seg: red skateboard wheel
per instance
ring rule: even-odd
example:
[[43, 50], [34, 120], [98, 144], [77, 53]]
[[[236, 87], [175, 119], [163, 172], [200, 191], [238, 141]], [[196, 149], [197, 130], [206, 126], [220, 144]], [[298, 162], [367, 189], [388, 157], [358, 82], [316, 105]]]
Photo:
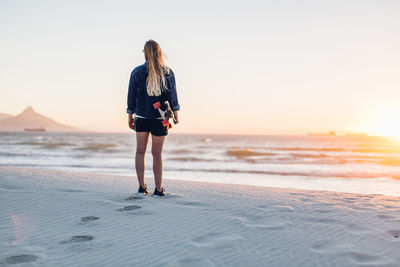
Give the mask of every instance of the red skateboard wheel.
[[160, 102], [157, 102], [153, 104], [153, 107], [156, 109], [160, 108], [161, 106]]
[[169, 120], [167, 119], [165, 120], [163, 120], [162, 123], [163, 126], [168, 126], [169, 124]]

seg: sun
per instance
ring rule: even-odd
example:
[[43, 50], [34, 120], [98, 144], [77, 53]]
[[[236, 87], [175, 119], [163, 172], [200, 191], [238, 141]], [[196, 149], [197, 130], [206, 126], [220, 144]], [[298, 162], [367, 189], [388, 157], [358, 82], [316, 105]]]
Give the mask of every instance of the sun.
[[370, 127], [368, 127], [368, 132], [372, 134], [377, 135], [384, 136], [396, 139], [400, 139], [400, 108], [394, 107], [386, 107], [377, 112], [376, 111], [376, 116], [373, 116]]
[[376, 132], [380, 133], [380, 135], [387, 136], [387, 137], [400, 138], [400, 115], [398, 116], [392, 116], [388, 117], [377, 123], [376, 130]]

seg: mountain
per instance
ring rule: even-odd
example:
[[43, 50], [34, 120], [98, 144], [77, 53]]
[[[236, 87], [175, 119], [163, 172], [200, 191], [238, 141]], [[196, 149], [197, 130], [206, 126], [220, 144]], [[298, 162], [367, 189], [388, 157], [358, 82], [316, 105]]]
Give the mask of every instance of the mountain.
[[0, 119], [0, 131], [24, 131], [25, 128], [45, 128], [46, 131], [53, 132], [71, 132], [80, 131], [77, 128], [59, 123], [47, 117], [36, 112], [32, 107], [28, 107], [21, 113], [15, 116], [7, 117], [9, 118]]
[[11, 114], [1, 113], [0, 114], [0, 120], [3, 119], [8, 118], [13, 116]]

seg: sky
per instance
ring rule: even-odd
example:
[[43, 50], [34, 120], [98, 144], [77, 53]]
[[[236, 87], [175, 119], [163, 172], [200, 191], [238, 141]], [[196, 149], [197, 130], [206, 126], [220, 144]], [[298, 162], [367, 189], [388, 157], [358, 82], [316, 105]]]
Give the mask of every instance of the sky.
[[301, 134], [309, 132], [364, 132], [375, 135], [400, 136], [400, 21], [400, 1], [336, 1], [130, 1], [114, 0], [110, 1], [0, 0], [0, 112], [16, 115], [29, 105], [38, 112], [63, 123], [91, 131], [129, 132], [126, 110], [127, 91], [130, 73], [134, 67], [144, 63], [143, 46], [148, 39], [154, 39], [160, 44], [167, 57], [167, 64], [175, 71], [180, 106], [180, 124], [170, 130], [179, 133], [264, 134]]

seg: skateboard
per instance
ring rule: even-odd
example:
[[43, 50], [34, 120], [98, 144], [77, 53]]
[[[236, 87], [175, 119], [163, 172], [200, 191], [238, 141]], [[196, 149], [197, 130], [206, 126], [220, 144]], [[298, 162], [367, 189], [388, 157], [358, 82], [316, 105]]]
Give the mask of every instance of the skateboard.
[[160, 102], [159, 101], [155, 103], [154, 102], [153, 107], [158, 110], [163, 120], [162, 123], [163, 126], [167, 126], [169, 130], [171, 127], [172, 129], [172, 125], [169, 121], [169, 120], [171, 117], [176, 125], [176, 119], [172, 110], [170, 106], [168, 101], [166, 101], [164, 102], [164, 106], [165, 110], [162, 109], [162, 106]]

